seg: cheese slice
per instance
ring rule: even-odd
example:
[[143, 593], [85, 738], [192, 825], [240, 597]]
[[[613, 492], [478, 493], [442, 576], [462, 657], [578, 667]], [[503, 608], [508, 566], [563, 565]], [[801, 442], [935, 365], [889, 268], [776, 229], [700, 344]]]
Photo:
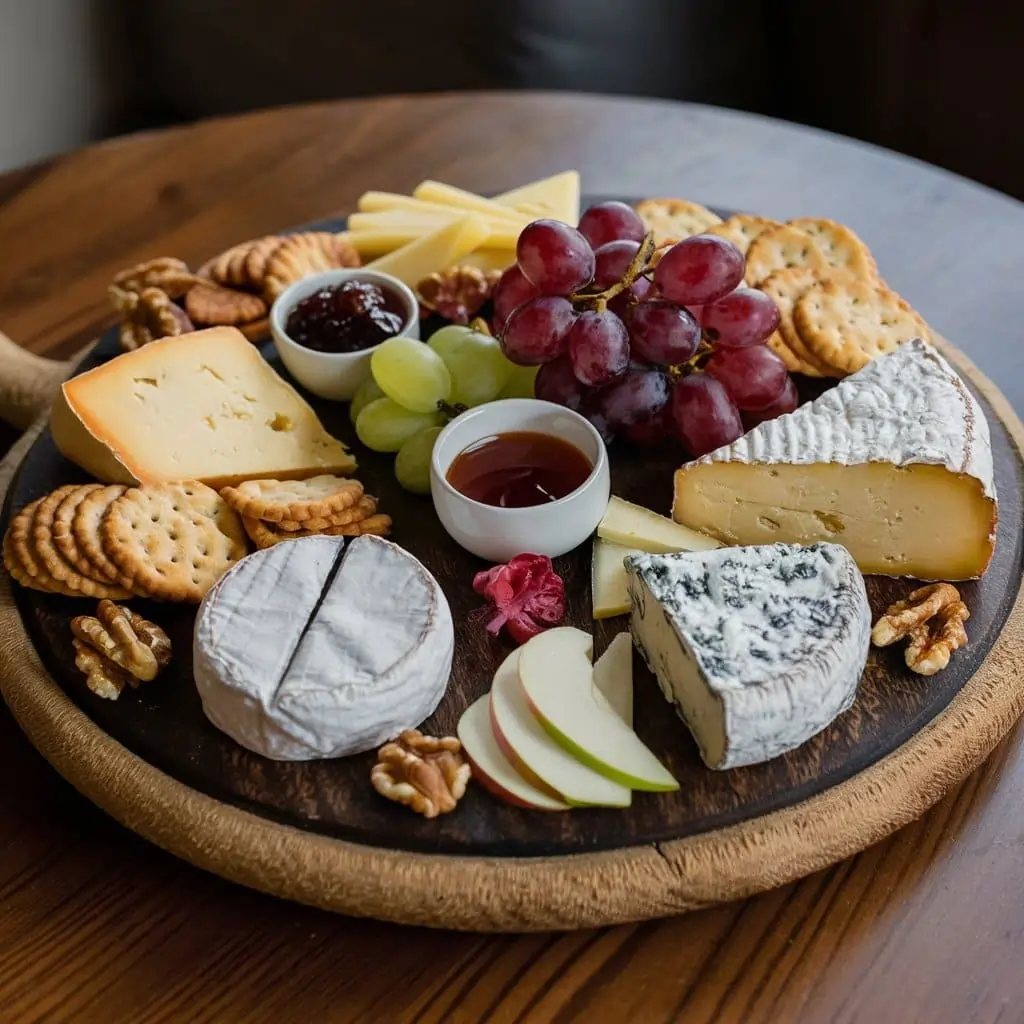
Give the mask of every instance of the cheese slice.
[[454, 649], [454, 629], [449, 607], [437, 581], [414, 557], [392, 543], [373, 536], [355, 537], [346, 547], [345, 538], [313, 536], [277, 545], [241, 560], [209, 591], [198, 612], [193, 641], [193, 673], [204, 711], [213, 724], [248, 749], [274, 760], [305, 760], [340, 757], [373, 749], [426, 719], [435, 710], [447, 687]]
[[425, 215], [451, 214], [453, 210], [457, 213], [477, 212], [490, 219], [521, 227], [530, 221], [530, 217], [518, 211], [495, 204], [485, 211], [477, 210], [468, 210], [463, 207], [394, 193], [374, 191], [370, 191], [363, 194], [358, 201], [357, 208], [360, 213], [370, 213], [394, 211], [404, 211], [412, 214]]
[[836, 544], [778, 545], [721, 549], [710, 552], [631, 556], [627, 560], [633, 603], [630, 631], [667, 700], [674, 705], [695, 738], [704, 762], [713, 769], [726, 769], [770, 760], [800, 745], [823, 729], [852, 703], [868, 656], [872, 616], [862, 576], [846, 549]]
[[530, 218], [516, 209], [468, 191], [436, 181], [426, 180], [416, 187], [413, 192], [413, 197], [423, 201], [451, 207], [468, 212], [477, 212], [489, 217], [510, 219], [524, 227]]
[[494, 197], [494, 203], [514, 208], [531, 216], [554, 218], [574, 226], [578, 224], [580, 213], [580, 176], [578, 171], [571, 170], [527, 184]]
[[443, 226], [367, 265], [373, 269], [388, 273], [412, 288], [431, 273], [448, 266], [479, 247], [488, 239], [490, 232], [486, 219], [476, 214], [471, 214]]
[[604, 516], [596, 529], [598, 537], [619, 545], [650, 553], [707, 550], [722, 546], [720, 542], [707, 534], [694, 531], [652, 511], [612, 495]]
[[984, 413], [964, 383], [933, 347], [916, 339], [878, 359], [814, 401], [789, 414], [761, 424], [735, 442], [682, 467], [675, 475], [674, 519], [683, 525], [708, 532], [728, 544], [834, 541], [847, 547], [864, 573], [948, 580], [976, 578], [986, 570], [994, 550], [997, 510], [990, 435]]
[[216, 488], [254, 478], [292, 479], [327, 473], [351, 473], [357, 464], [344, 445], [325, 431], [310, 405], [264, 361], [258, 350], [235, 328], [217, 327], [173, 338], [162, 339], [118, 357], [65, 383], [56, 397], [50, 424], [56, 445], [66, 457], [102, 481], [132, 484], [187, 479], [200, 480]]
[[596, 620], [627, 614], [631, 607], [628, 589], [628, 575], [623, 562], [628, 555], [640, 553], [639, 549], [624, 546], [596, 537], [593, 543], [591, 569], [592, 615]]
[[[422, 214], [412, 214], [402, 211], [392, 211], [376, 213], [354, 213], [348, 219], [348, 228], [350, 232], [358, 233], [366, 231], [392, 231], [406, 234], [409, 239], [417, 238], [466, 215], [466, 211], [449, 208], [447, 212]], [[485, 244], [491, 247], [515, 248], [521, 228], [518, 224], [484, 216], [489, 227], [490, 235]]]
[[459, 265], [476, 267], [486, 273], [503, 271], [516, 262], [516, 254], [514, 245], [508, 248], [493, 248], [489, 244], [468, 254], [457, 261]]

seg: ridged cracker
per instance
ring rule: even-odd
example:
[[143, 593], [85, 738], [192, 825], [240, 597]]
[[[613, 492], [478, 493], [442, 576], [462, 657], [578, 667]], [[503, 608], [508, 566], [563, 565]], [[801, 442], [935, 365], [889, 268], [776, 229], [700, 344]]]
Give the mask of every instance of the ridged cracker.
[[241, 515], [270, 522], [290, 521], [303, 522], [307, 520], [327, 518], [354, 506], [363, 495], [363, 486], [358, 480], [329, 474], [323, 474], [302, 480], [285, 481], [271, 480], [252, 480], [221, 489], [221, 497]]
[[332, 269], [361, 266], [361, 261], [358, 252], [345, 238], [331, 232], [304, 232], [291, 235], [284, 239], [268, 258], [264, 280], [263, 293], [268, 302], [272, 302], [291, 284], [313, 274]]
[[268, 310], [267, 303], [260, 296], [236, 289], [227, 287], [212, 281], [201, 281], [190, 289], [185, 297], [185, 309], [190, 319], [196, 324], [234, 326], [259, 320], [267, 315]]
[[100, 527], [104, 550], [135, 588], [154, 598], [199, 603], [213, 584], [248, 551], [240, 518], [214, 490], [201, 483], [190, 482], [168, 483], [129, 489], [112, 504]]
[[377, 512], [378, 505], [377, 498], [363, 494], [353, 506], [325, 517], [321, 517], [305, 520], [297, 520], [289, 519], [278, 521], [273, 524], [276, 529], [286, 532], [292, 532], [303, 530], [314, 532], [336, 526], [349, 525], [373, 515]]
[[[69, 552], [73, 549], [84, 560], [84, 564], [97, 570], [93, 575], [128, 589], [132, 586], [130, 579], [125, 578], [119, 569], [105, 553], [100, 532], [101, 524], [113, 502], [124, 494], [127, 489], [124, 485], [101, 485], [84, 496], [73, 512], [70, 522], [70, 541], [62, 539], [62, 528], [58, 530], [57, 541], [63, 552]], [[65, 554], [74, 564], [78, 564], [70, 554]], [[58, 508], [58, 515], [63, 519], [64, 514]]]
[[644, 200], [637, 204], [635, 208], [648, 231], [653, 232], [656, 244], [660, 245], [668, 241], [679, 241], [689, 236], [702, 233], [714, 225], [721, 224], [722, 220], [719, 216], [698, 203], [683, 199], [673, 198], [655, 198]]
[[820, 281], [797, 300], [793, 314], [794, 325], [809, 350], [826, 363], [848, 373], [857, 372], [877, 357], [894, 351], [903, 343], [913, 338], [930, 339], [930, 332], [924, 320], [898, 295], [887, 288], [860, 280], [832, 280]]
[[831, 267], [869, 281], [877, 281], [877, 265], [867, 245], [846, 225], [825, 218], [799, 218], [787, 222], [811, 236]]
[[757, 286], [778, 270], [800, 267], [807, 267], [824, 276], [831, 266], [811, 235], [789, 225], [782, 224], [765, 230], [755, 239], [747, 253], [745, 278], [748, 283]]
[[717, 235], [733, 243], [745, 255], [756, 238], [767, 229], [777, 226], [781, 223], [772, 219], [742, 213], [733, 215], [721, 223], [707, 228], [705, 233]]
[[[52, 492], [39, 503], [32, 524], [32, 530], [29, 542], [35, 559], [45, 570], [47, 574], [81, 596], [99, 599], [123, 600], [132, 596], [131, 591], [104, 580], [97, 574], [79, 572], [75, 565], [60, 551], [55, 541], [55, 519], [57, 511], [63, 502], [83, 489], [80, 485], [67, 485]], [[84, 485], [88, 490], [93, 485]]]
[[271, 235], [258, 240], [253, 243], [246, 256], [245, 265], [245, 276], [249, 286], [262, 292], [265, 284], [269, 259], [282, 243], [287, 236]]
[[28, 543], [36, 511], [42, 501], [41, 497], [25, 506], [12, 520], [4, 537], [3, 544], [3, 562], [12, 578], [23, 587], [49, 593], [60, 594], [64, 596], [80, 596], [60, 581], [49, 575], [37, 560], [33, 559]]
[[262, 550], [282, 542], [310, 536], [350, 536], [367, 535], [388, 536], [392, 522], [390, 516], [378, 513], [347, 525], [332, 526], [319, 530], [305, 530], [290, 532], [277, 530], [277, 525], [249, 517], [243, 517], [244, 528], [251, 540]]

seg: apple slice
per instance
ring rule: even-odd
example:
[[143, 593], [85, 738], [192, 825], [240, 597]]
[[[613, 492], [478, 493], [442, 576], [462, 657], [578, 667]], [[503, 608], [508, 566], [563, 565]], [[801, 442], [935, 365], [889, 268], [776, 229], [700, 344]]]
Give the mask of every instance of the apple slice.
[[633, 644], [630, 632], [622, 632], [615, 636], [593, 668], [594, 684], [625, 723], [632, 728], [633, 722]]
[[627, 807], [633, 798], [630, 790], [582, 763], [553, 739], [530, 710], [518, 677], [518, 662], [522, 648], [514, 651], [505, 659], [494, 676], [490, 698], [491, 721], [495, 739], [501, 751], [521, 775], [536, 788], [547, 786], [558, 792], [568, 804], [576, 806], [598, 806]]
[[520, 649], [518, 675], [529, 705], [552, 737], [583, 763], [613, 780], [634, 789], [656, 791], [676, 790], [680, 785], [642, 742], [594, 683], [594, 670], [589, 659], [590, 637], [570, 626], [548, 630], [531, 639]]
[[513, 805], [532, 809], [558, 811], [570, 809], [570, 805], [561, 800], [555, 792], [547, 787], [540, 789], [521, 776], [502, 752], [494, 736], [490, 718], [490, 695], [486, 694], [468, 707], [461, 717], [457, 727], [457, 734], [474, 773], [481, 785], [495, 796]]

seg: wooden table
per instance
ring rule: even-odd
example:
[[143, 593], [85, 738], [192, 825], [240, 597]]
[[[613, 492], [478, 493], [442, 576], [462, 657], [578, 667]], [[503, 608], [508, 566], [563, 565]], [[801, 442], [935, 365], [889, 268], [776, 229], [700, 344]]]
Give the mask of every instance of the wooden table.
[[[984, 766], [920, 822], [836, 868], [750, 900], [668, 921], [569, 935], [490, 937], [426, 932], [331, 916], [231, 886], [177, 861], [110, 821], [65, 784], [31, 748], [5, 709], [0, 715], [0, 1021], [642, 1021], [987, 1022], [1020, 1020], [1024, 996], [1024, 766], [1018, 729]], [[427, 175], [477, 190], [498, 190], [568, 167], [579, 167], [589, 194], [680, 195], [775, 216], [822, 215], [849, 222], [870, 242], [886, 279], [971, 356], [1024, 411], [1018, 284], [1024, 260], [1024, 206], [964, 180], [870, 147], [768, 120], [669, 103], [521, 94], [358, 101], [270, 112], [113, 141], [35, 168], [0, 176], [0, 328], [38, 354], [69, 355], [109, 322], [104, 290], [114, 272], [147, 256], [166, 254], [197, 262], [233, 242], [347, 209], [364, 189], [408, 190]]]

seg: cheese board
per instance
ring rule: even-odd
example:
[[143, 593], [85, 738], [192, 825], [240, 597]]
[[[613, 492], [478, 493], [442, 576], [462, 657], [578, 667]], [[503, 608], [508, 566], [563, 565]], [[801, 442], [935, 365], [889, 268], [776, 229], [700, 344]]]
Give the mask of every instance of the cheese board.
[[[659, 641], [638, 606], [674, 607], [664, 588], [671, 544], [628, 559], [634, 636], [633, 677], [625, 736], [638, 737], [657, 769], [623, 755], [619, 774], [602, 770], [604, 800], [571, 799], [569, 780], [555, 793], [543, 773], [537, 786], [548, 801], [528, 807], [494, 797], [484, 765], [449, 813], [419, 816], [369, 784], [381, 745], [414, 724], [433, 737], [464, 736], [463, 715], [490, 690], [496, 708], [502, 667], [510, 658], [537, 714], [555, 731], [562, 695], [544, 688], [545, 662], [562, 664], [566, 681], [584, 662], [554, 635], [571, 626], [593, 638], [583, 657], [632, 648], [616, 642], [629, 620], [615, 615], [595, 620], [590, 539], [552, 558], [564, 589], [565, 611], [541, 648], [486, 630], [485, 586], [473, 584], [496, 561], [468, 551], [429, 494], [415, 494], [398, 483], [394, 456], [362, 445], [345, 403], [301, 392], [326, 435], [357, 455], [360, 487], [389, 515], [389, 540], [324, 536], [272, 546], [240, 560], [204, 592], [198, 627], [195, 604], [135, 597], [131, 607], [165, 632], [175, 655], [158, 677], [114, 700], [98, 699], [75, 664], [82, 599], [0, 581], [0, 674], [6, 700], [35, 744], [81, 790], [123, 822], [180, 855], [236, 881], [339, 911], [444, 927], [508, 930], [594, 926], [676, 912], [776, 885], [853, 853], [920, 814], [983, 758], [1024, 709], [1019, 598], [1024, 562], [1022, 427], [1003, 397], [953, 346], [931, 336], [956, 373], [929, 363], [922, 392], [935, 401], [934, 381], [955, 379], [951, 398], [987, 422], [998, 514], [993, 552], [970, 548], [979, 501], [937, 489], [906, 506], [926, 544], [900, 539], [900, 554], [933, 580], [963, 552], [956, 599], [969, 609], [969, 640], [936, 675], [912, 672], [899, 646], [866, 648], [870, 626], [914, 588], [901, 576], [865, 575], [835, 543], [794, 550], [770, 540], [779, 525], [761, 515], [745, 529], [766, 532], [761, 548], [721, 547], [722, 535], [686, 558], [708, 578], [746, 588], [768, 563], [732, 560], [731, 551], [773, 551], [776, 615], [769, 626], [785, 648], [785, 613], [811, 606], [831, 619], [802, 625], [791, 651], [814, 629], [849, 644], [846, 688], [828, 695], [836, 670], [807, 670], [806, 655], [777, 653], [756, 713], [729, 712], [718, 761], [684, 690], [659, 663]], [[416, 693], [316, 706], [317, 734], [274, 739], [281, 717], [256, 717], [228, 695], [232, 673], [277, 663], [292, 609], [306, 631], [329, 614], [351, 632], [348, 643], [372, 659], [377, 645], [401, 635], [392, 586], [414, 607], [437, 599], [448, 617], [423, 617]], [[86, 455], [69, 462], [44, 418], [5, 463], [4, 532], [23, 508], [61, 488], [111, 480]], [[644, 529], [630, 509], [670, 511], [683, 457], [673, 445], [639, 449], [620, 438], [607, 444], [610, 492], [629, 529]], [[911, 359], [892, 378], [910, 387], [923, 358], [910, 344], [841, 383], [799, 375], [800, 411], [830, 394], [852, 395], [841, 415], [862, 407], [884, 359]], [[686, 612], [701, 607], [692, 593], [672, 614], [676, 629], [696, 651], [702, 623], [730, 602], [711, 587], [708, 606], [687, 624]], [[125, 347], [117, 329], [104, 336], [75, 370], [76, 377], [114, 361]], [[853, 516], [848, 543], [862, 564], [887, 546]], [[295, 382], [273, 340], [256, 338], [252, 345], [278, 377]], [[273, 671], [276, 707], [284, 700], [299, 649]], [[409, 244], [410, 224], [382, 221], [367, 202], [374, 240], [386, 225]], [[311, 662], [301, 673], [329, 690], [334, 663], [321, 668]], [[258, 467], [232, 481], [212, 470], [195, 476], [243, 489]], [[705, 661], [705, 679], [723, 707], [731, 700]], [[365, 735], [351, 725], [374, 700], [391, 707], [368, 714]], [[877, 485], [859, 478], [840, 505]], [[334, 234], [346, 226], [340, 221], [316, 225], [316, 233]], [[470, 223], [477, 252], [489, 230]], [[162, 345], [189, 346], [176, 338], [139, 349], [156, 354]], [[661, 692], [683, 706], [689, 732]], [[780, 472], [762, 459], [758, 474], [776, 479]], [[851, 582], [835, 598], [839, 565]], [[493, 215], [489, 199], [468, 217]], [[577, 762], [606, 759], [577, 748]], [[644, 784], [621, 785], [629, 767]], [[417, 707], [407, 723], [395, 704]], [[787, 589], [795, 576], [805, 580], [807, 591]], [[344, 456], [330, 449], [332, 472]]]

